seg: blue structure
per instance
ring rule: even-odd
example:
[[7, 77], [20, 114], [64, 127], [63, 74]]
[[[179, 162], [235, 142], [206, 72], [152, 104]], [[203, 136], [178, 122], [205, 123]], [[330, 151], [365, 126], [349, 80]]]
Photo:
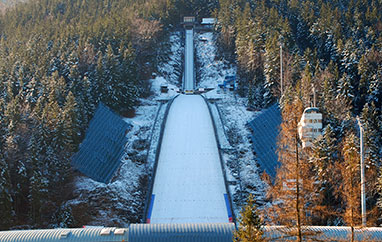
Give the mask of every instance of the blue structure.
[[74, 155], [72, 161], [73, 167], [93, 179], [100, 182], [107, 183], [110, 181], [114, 173], [120, 165], [120, 160], [123, 153], [124, 147], [127, 141], [126, 136], [127, 132], [131, 129], [131, 125], [122, 120], [119, 116], [114, 113], [107, 107], [101, 103], [100, 103], [86, 133], [86, 136], [83, 142], [80, 146], [79, 152]]
[[236, 80], [236, 76], [232, 75], [228, 75], [230, 76], [225, 76], [225, 79], [223, 83], [218, 84], [218, 86], [221, 88], [225, 88], [223, 89], [227, 88], [227, 85], [230, 89], [235, 90], [236, 88], [236, 83], [235, 85]]
[[249, 124], [252, 130], [252, 134], [251, 138], [253, 142], [253, 147], [257, 157], [261, 169], [267, 173], [272, 178], [274, 178], [276, 174], [276, 170], [279, 165], [277, 153], [277, 137], [279, 133], [279, 127], [282, 121], [281, 114], [280, 110], [277, 104], [275, 104], [269, 108], [265, 110], [254, 119]]

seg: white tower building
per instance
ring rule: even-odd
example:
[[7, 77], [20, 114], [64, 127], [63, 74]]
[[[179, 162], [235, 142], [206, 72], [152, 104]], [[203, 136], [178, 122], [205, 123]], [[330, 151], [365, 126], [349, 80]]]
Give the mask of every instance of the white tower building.
[[322, 114], [320, 113], [318, 108], [314, 107], [310, 107], [305, 109], [298, 125], [298, 131], [300, 139], [301, 139], [303, 148], [312, 146], [312, 142], [319, 136], [322, 134]]

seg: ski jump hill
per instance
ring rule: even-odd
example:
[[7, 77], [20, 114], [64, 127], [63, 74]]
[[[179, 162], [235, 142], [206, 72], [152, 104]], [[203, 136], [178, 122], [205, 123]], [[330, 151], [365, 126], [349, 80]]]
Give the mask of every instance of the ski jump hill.
[[[154, 177], [154, 182], [148, 208], [146, 222], [151, 223], [174, 223], [178, 224], [185, 223], [225, 223], [232, 222], [232, 214], [228, 192], [227, 194], [213, 122], [206, 102], [201, 95], [180, 95], [174, 99], [169, 110], [162, 139], [161, 147]], [[185, 29], [185, 64], [183, 88], [186, 93], [191, 93], [195, 88], [193, 42], [193, 29]]]

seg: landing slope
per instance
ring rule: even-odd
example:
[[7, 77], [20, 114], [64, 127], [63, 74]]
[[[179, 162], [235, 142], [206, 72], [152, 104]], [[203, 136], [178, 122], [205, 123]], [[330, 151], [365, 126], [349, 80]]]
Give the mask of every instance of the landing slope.
[[154, 197], [151, 215], [151, 223], [225, 223], [229, 221], [225, 198], [226, 191], [221, 167], [219, 157], [218, 149], [208, 108], [202, 97], [181, 95], [174, 100], [169, 113], [164, 133], [153, 190]]

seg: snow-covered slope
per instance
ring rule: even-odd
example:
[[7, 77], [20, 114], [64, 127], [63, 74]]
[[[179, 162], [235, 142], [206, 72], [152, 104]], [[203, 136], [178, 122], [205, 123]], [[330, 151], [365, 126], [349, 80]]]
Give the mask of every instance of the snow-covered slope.
[[194, 32], [191, 28], [186, 30], [186, 34], [185, 57], [185, 72], [184, 70], [185, 75], [184, 76], [185, 80], [184, 89], [185, 91], [194, 89], [194, 51], [193, 38]]
[[154, 197], [153, 202], [151, 219], [151, 223], [203, 223], [228, 222], [229, 220], [224, 194], [226, 193], [216, 140], [208, 108], [202, 97], [181, 95], [175, 99], [171, 107], [168, 117], [162, 142], [162, 146], [158, 163], [153, 192]]
[[[229, 188], [232, 194], [233, 206], [236, 216], [247, 198], [248, 193], [254, 194], [257, 202], [262, 203], [264, 200], [264, 184], [259, 177], [256, 159], [254, 155], [250, 138], [251, 133], [246, 123], [251, 120], [259, 113], [246, 110], [246, 98], [242, 98], [232, 91], [220, 89], [217, 84], [224, 82], [226, 76], [236, 76], [236, 66], [218, 55], [217, 51], [215, 35], [211, 32], [195, 33], [195, 47], [197, 64], [198, 82], [197, 87], [212, 88], [214, 89], [202, 95], [207, 98], [216, 100], [210, 106], [217, 124], [221, 128], [218, 132], [222, 148], [229, 147], [224, 140], [224, 134], [228, 138], [232, 149], [223, 149], [223, 158], [227, 173], [226, 176], [230, 184]], [[219, 123], [223, 124], [223, 128]]]

